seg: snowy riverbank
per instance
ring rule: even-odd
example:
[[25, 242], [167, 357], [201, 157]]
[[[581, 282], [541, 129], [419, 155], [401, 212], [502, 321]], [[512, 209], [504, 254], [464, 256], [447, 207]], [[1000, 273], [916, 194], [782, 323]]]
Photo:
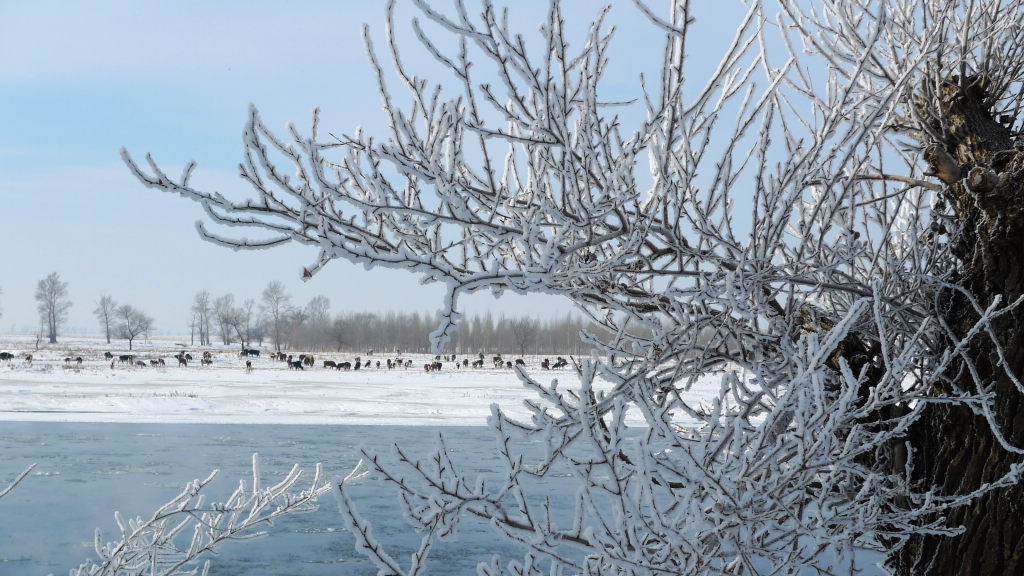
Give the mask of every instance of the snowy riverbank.
[[[351, 372], [323, 368], [322, 360], [354, 361], [355, 354], [319, 354], [313, 367], [299, 371], [264, 355], [251, 359], [252, 371], [248, 371], [236, 348], [187, 348], [196, 359], [187, 367], [178, 367], [173, 355], [184, 349], [169, 339], [135, 347], [136, 360], [148, 364], [144, 367], [104, 359], [103, 353], [128, 354], [121, 342], [109, 347], [101, 338], [70, 337], [53, 346], [36, 350], [34, 339], [27, 336], [0, 336], [0, 350], [15, 354], [14, 360], [0, 363], [0, 420], [23, 421], [198, 423], [438, 425], [484, 425], [494, 403], [514, 417], [528, 416], [523, 400], [533, 397], [509, 368], [455, 368], [447, 361], [440, 372], [425, 373], [422, 366], [434, 356], [403, 354], [414, 363], [411, 368], [386, 370], [387, 355], [361, 356], [363, 362], [373, 362], [373, 367]], [[526, 357], [528, 373], [546, 384], [557, 378], [562, 389], [573, 389], [580, 383], [574, 369], [541, 370], [541, 357]], [[694, 387], [689, 394], [695, 399], [710, 397], [719, 389], [715, 380]], [[214, 364], [201, 367], [198, 361], [204, 350], [210, 350]], [[165, 366], [149, 366], [150, 360], [164, 359]], [[26, 354], [34, 355], [31, 363], [25, 360]]]

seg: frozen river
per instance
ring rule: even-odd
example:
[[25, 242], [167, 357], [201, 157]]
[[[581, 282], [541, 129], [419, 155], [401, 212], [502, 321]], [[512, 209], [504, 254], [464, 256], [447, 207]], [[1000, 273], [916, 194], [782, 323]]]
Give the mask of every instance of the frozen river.
[[[4, 484], [33, 462], [38, 463], [34, 473], [0, 503], [0, 574], [7, 576], [62, 575], [93, 555], [93, 533], [98, 526], [110, 540], [116, 529], [112, 512], [119, 509], [126, 517], [145, 516], [176, 494], [188, 480], [205, 477], [213, 468], [221, 471], [209, 494], [224, 500], [241, 479], [251, 478], [251, 453], [259, 452], [265, 481], [280, 479], [295, 463], [310, 471], [319, 460], [328, 476], [346, 475], [358, 461], [356, 448], [359, 444], [385, 453], [393, 441], [421, 454], [432, 448], [437, 434], [443, 432], [457, 462], [470, 463], [473, 470], [485, 475], [500, 474], [499, 462], [491, 455], [494, 444], [487, 427], [413, 427], [391, 426], [0, 422], [0, 481]], [[213, 559], [210, 575], [375, 575], [377, 569], [353, 550], [353, 539], [345, 530], [333, 494], [327, 494], [315, 513], [287, 516], [270, 528], [270, 536], [255, 542], [229, 543]], [[474, 574], [476, 563], [498, 552], [520, 558], [522, 554], [506, 543], [497, 541], [484, 524], [464, 524], [457, 541], [441, 543], [432, 552], [432, 574]], [[403, 521], [392, 491], [366, 480], [357, 489], [358, 501], [383, 541], [411, 553], [419, 537]], [[571, 499], [568, 482], [562, 487], [567, 507]], [[552, 485], [549, 492], [559, 499], [558, 490]], [[395, 555], [407, 562], [408, 552]]]
[[[16, 360], [0, 365], [0, 487], [34, 462], [37, 469], [12, 493], [0, 501], [0, 576], [63, 575], [93, 555], [93, 533], [98, 526], [111, 541], [115, 530], [113, 512], [145, 517], [178, 493], [187, 482], [221, 470], [209, 497], [225, 500], [240, 480], [251, 478], [251, 454], [260, 453], [265, 483], [279, 480], [296, 463], [311, 473], [315, 462], [323, 462], [326, 478], [346, 475], [356, 465], [358, 445], [384, 453], [396, 442], [414, 454], [426, 454], [443, 432], [456, 462], [464, 462], [474, 474], [499, 476], [503, 471], [494, 455], [494, 441], [484, 424], [494, 404], [518, 419], [530, 417], [522, 400], [535, 397], [509, 369], [457, 369], [449, 362], [440, 373], [425, 373], [421, 367], [434, 357], [423, 355], [406, 356], [418, 369], [377, 369], [388, 359], [374, 356], [372, 369], [344, 372], [322, 368], [322, 360], [355, 360], [342, 355], [326, 355], [312, 368], [298, 372], [265, 357], [252, 360], [252, 371], [234, 349], [212, 349], [213, 365], [180, 367], [170, 359], [183, 347], [170, 341], [136, 348], [136, 365], [104, 359], [105, 344], [96, 339], [67, 339], [58, 346], [36, 350], [27, 338], [0, 336], [0, 350], [13, 352]], [[287, 516], [259, 543], [228, 543], [213, 560], [210, 575], [375, 575], [377, 569], [355, 552], [333, 495], [328, 494], [314, 514]], [[506, 561], [523, 555], [481, 523], [462, 525], [456, 541], [437, 544], [431, 551], [431, 574], [475, 575], [477, 563], [499, 553]], [[356, 487], [357, 501], [380, 541], [399, 547], [391, 553], [405, 563], [420, 539], [406, 524], [391, 491], [368, 479]], [[537, 492], [551, 497], [555, 512], [568, 518], [574, 502], [572, 482], [557, 476]], [[545, 385], [558, 378], [562, 390], [579, 387], [575, 370], [541, 370], [538, 358], [527, 358], [527, 373]], [[696, 404], [718, 389], [718, 377], [696, 383], [687, 394]], [[639, 413], [627, 414], [629, 424], [643, 424]], [[598, 392], [609, 387], [606, 382], [594, 382]]]

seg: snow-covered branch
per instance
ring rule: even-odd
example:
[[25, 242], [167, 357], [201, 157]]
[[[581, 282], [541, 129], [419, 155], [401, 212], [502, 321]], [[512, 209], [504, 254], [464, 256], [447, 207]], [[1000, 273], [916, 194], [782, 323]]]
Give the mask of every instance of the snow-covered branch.
[[89, 560], [69, 573], [73, 576], [114, 576], [124, 574], [145, 574], [149, 576], [174, 576], [197, 573], [208, 574], [209, 560], [201, 560], [225, 542], [258, 538], [267, 534], [264, 528], [283, 515], [312, 511], [319, 496], [330, 488], [322, 478], [319, 463], [307, 489], [293, 491], [304, 474], [296, 465], [279, 483], [263, 487], [258, 456], [254, 454], [252, 485], [248, 487], [243, 479], [227, 500], [222, 502], [208, 502], [204, 491], [216, 475], [215, 470], [206, 479], [189, 482], [179, 494], [160, 507], [147, 520], [141, 517], [125, 518], [119, 511], [114, 514], [120, 533], [119, 540], [105, 542], [99, 529], [95, 536], [95, 551], [99, 560]]

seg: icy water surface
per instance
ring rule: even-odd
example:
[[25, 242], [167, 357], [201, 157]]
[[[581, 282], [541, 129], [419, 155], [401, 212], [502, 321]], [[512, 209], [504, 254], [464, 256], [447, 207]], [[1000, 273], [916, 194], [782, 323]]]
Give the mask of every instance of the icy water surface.
[[[112, 511], [119, 510], [127, 517], [149, 517], [153, 510], [180, 492], [186, 481], [206, 477], [213, 468], [221, 470], [207, 497], [224, 501], [242, 478], [250, 482], [252, 452], [259, 452], [265, 485], [276, 482], [296, 463], [311, 473], [315, 462], [323, 462], [326, 478], [346, 475], [358, 461], [358, 445], [386, 453], [395, 441], [410, 453], [425, 455], [434, 447], [438, 432], [443, 433], [457, 461], [476, 473], [500, 478], [502, 466], [493, 456], [494, 441], [487, 427], [437, 428], [385, 426], [227, 425], [195, 424], [182, 425], [16, 422], [0, 422], [0, 485], [4, 486], [31, 463], [37, 463], [34, 473], [0, 503], [0, 573], [4, 576], [63, 575], [88, 558], [94, 558], [93, 534], [99, 527], [110, 541], [116, 530]], [[210, 575], [376, 575], [376, 569], [353, 550], [353, 538], [344, 528], [334, 495], [327, 494], [315, 513], [286, 517], [269, 528], [271, 536], [255, 541], [226, 544], [212, 560]], [[456, 541], [437, 544], [431, 553], [433, 574], [475, 574], [475, 565], [499, 552], [505, 560], [522, 558], [522, 552], [497, 540], [484, 524], [463, 524]], [[392, 491], [370, 480], [357, 487], [363, 516], [373, 522], [376, 537], [397, 547], [392, 552], [405, 566], [420, 537], [406, 525]], [[570, 484], [546, 489], [567, 508], [571, 507]]]

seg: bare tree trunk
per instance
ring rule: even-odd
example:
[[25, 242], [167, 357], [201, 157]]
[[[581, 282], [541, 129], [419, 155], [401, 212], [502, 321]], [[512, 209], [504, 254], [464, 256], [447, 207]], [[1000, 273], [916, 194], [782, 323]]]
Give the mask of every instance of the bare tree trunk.
[[[1009, 130], [991, 118], [985, 107], [984, 85], [957, 87], [955, 78], [947, 88], [943, 115], [948, 124], [949, 141], [937, 143], [926, 154], [936, 174], [943, 178], [943, 167], [955, 167], [944, 191], [963, 227], [951, 240], [959, 264], [955, 281], [984, 309], [999, 296], [1005, 306], [1024, 294], [1024, 152], [1013, 150]], [[1024, 483], [994, 490], [968, 506], [952, 510], [947, 516], [947, 526], [964, 525], [964, 534], [952, 537], [916, 535], [891, 561], [900, 575], [1010, 575], [1024, 572]], [[967, 494], [1002, 476], [1023, 459], [1002, 447], [985, 418], [964, 405], [931, 404], [908, 434], [913, 450], [914, 480], [923, 487], [938, 486], [946, 495]], [[951, 378], [959, 388], [976, 392], [977, 385], [969, 370], [973, 366], [979, 381], [989, 384], [996, 395], [994, 421], [1003, 436], [1011, 446], [1024, 447], [1024, 397], [1001, 366], [998, 351], [989, 338], [977, 337]], [[1009, 373], [1024, 376], [1024, 310], [1020, 307], [992, 322]], [[937, 315], [945, 320], [956, 339], [967, 334], [979, 317], [966, 294], [948, 289], [936, 297]]]

